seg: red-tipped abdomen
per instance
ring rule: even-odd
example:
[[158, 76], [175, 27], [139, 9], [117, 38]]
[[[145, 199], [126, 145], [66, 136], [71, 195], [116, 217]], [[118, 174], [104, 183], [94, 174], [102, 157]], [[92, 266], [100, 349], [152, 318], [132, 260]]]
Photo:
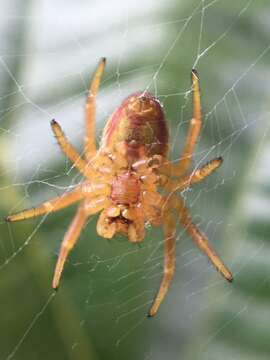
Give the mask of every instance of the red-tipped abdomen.
[[112, 147], [118, 143], [125, 144], [127, 151], [133, 158], [138, 158], [144, 155], [149, 156], [157, 154], [166, 156], [168, 149], [168, 130], [163, 110], [159, 101], [152, 95], [146, 92], [138, 92], [127, 97], [115, 111], [109, 119], [104, 130], [101, 145], [103, 147]]

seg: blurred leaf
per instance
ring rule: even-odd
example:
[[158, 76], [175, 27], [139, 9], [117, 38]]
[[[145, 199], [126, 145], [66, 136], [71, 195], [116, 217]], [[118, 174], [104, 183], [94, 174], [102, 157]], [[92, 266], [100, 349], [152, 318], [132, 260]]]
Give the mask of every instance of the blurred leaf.
[[270, 310], [269, 302], [270, 296], [270, 282], [269, 269], [270, 249], [269, 245], [270, 235], [270, 228], [269, 224], [270, 212], [269, 192], [270, 188], [269, 152], [270, 148], [269, 124], [262, 131], [257, 133], [256, 141], [253, 145], [253, 153], [245, 170], [241, 175], [239, 187], [228, 222], [229, 226], [225, 233], [226, 241], [226, 246], [230, 248], [230, 252], [233, 259], [232, 267], [235, 279], [231, 289], [226, 285], [226, 290], [222, 283], [218, 283], [213, 288], [209, 290], [205, 320], [201, 324], [203, 331], [197, 339], [196, 350], [191, 351], [192, 359], [255, 359], [268, 359], [270, 351], [269, 338], [268, 334]]

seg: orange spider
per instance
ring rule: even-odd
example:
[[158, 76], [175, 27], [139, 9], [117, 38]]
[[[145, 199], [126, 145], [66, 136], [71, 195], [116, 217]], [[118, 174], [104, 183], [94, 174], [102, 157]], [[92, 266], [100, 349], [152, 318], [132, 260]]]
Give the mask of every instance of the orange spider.
[[50, 213], [64, 208], [80, 200], [80, 204], [72, 222], [64, 237], [55, 270], [52, 287], [57, 290], [67, 256], [75, 244], [89, 216], [101, 211], [96, 230], [100, 236], [110, 239], [117, 233], [124, 234], [132, 244], [143, 242], [145, 235], [145, 222], [155, 226], [163, 225], [164, 237], [164, 273], [159, 290], [149, 311], [149, 316], [155, 315], [167, 292], [175, 271], [176, 225], [178, 220], [199, 248], [205, 253], [216, 268], [228, 281], [232, 281], [232, 275], [209, 244], [207, 238], [194, 224], [180, 195], [180, 191], [204, 179], [222, 164], [222, 158], [216, 158], [200, 168], [191, 172], [189, 170], [195, 145], [201, 129], [201, 105], [198, 73], [192, 69], [193, 113], [182, 155], [176, 165], [167, 160], [169, 139], [166, 121], [161, 104], [155, 97], [146, 92], [138, 92], [131, 95], [116, 109], [109, 119], [103, 133], [100, 148], [96, 150], [95, 137], [96, 96], [105, 64], [105, 58], [102, 58], [92, 80], [86, 104], [86, 127], [84, 159], [67, 140], [59, 124], [52, 119], [51, 126], [59, 145], [66, 156], [86, 179], [72, 190], [35, 208], [23, 211], [6, 217], [6, 221], [17, 221]]

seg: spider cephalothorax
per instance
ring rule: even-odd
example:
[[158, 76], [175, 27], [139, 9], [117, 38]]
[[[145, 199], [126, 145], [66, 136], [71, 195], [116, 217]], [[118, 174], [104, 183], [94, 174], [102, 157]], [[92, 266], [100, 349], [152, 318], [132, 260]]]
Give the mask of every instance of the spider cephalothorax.
[[140, 209], [141, 195], [141, 188], [139, 179], [136, 174], [128, 170], [116, 175], [116, 176], [111, 183], [111, 190], [110, 197], [111, 203], [109, 207], [103, 210], [98, 221], [97, 228], [97, 232], [102, 236], [106, 238], [112, 238], [117, 233], [123, 234], [132, 242], [139, 242], [143, 240], [144, 236], [144, 221], [138, 221]]
[[84, 159], [80, 156], [76, 149], [67, 141], [59, 125], [54, 119], [51, 123], [52, 129], [62, 150], [84, 177], [85, 181], [77, 185], [74, 190], [65, 193], [60, 197], [47, 201], [35, 208], [7, 216], [6, 221], [16, 221], [53, 212], [66, 207], [75, 202], [80, 201], [77, 212], [63, 240], [54, 275], [52, 286], [57, 289], [67, 256], [75, 244], [89, 216], [101, 212], [96, 226], [98, 234], [107, 239], [113, 238], [117, 233], [126, 236], [130, 242], [137, 243], [143, 241], [145, 234], [145, 224], [149, 223], [153, 226], [163, 225], [164, 239], [164, 275], [157, 295], [149, 311], [149, 316], [155, 315], [167, 292], [175, 270], [175, 237], [177, 220], [178, 220], [200, 249], [205, 253], [216, 268], [228, 281], [232, 281], [232, 275], [210, 245], [207, 238], [192, 221], [180, 191], [204, 179], [222, 164], [220, 156], [194, 171], [189, 171], [194, 149], [201, 127], [201, 107], [198, 75], [194, 69], [192, 73], [193, 99], [193, 115], [180, 160], [174, 164], [169, 161], [167, 157], [169, 144], [166, 120], [161, 104], [154, 96], [146, 92], [137, 92], [126, 98], [110, 117], [104, 130], [100, 147], [96, 150], [95, 137], [95, 100], [106, 59], [102, 59], [94, 76], [87, 99], [86, 110], [86, 130]]

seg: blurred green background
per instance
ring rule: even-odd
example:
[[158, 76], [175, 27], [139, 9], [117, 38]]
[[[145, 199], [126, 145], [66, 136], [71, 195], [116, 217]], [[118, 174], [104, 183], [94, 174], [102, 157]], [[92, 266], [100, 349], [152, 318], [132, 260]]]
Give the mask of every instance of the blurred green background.
[[0, 63], [0, 167], [1, 216], [32, 206], [63, 192], [81, 179], [61, 153], [48, 125], [53, 117], [57, 119], [74, 145], [81, 150], [84, 131], [84, 103], [90, 77], [100, 57], [107, 56], [108, 64], [98, 98], [97, 135], [98, 141], [107, 117], [126, 95], [147, 87], [163, 102], [171, 133], [171, 159], [178, 159], [191, 113], [190, 90], [190, 69], [195, 66], [200, 74], [204, 115], [203, 128], [194, 158], [194, 167], [220, 155], [224, 157], [224, 166], [208, 180], [183, 194], [189, 205], [194, 220], [206, 234], [235, 276], [235, 283], [227, 284], [209, 264], [179, 227], [177, 242], [177, 268], [173, 284], [156, 318], [147, 319], [146, 314], [162, 276], [162, 237], [159, 229], [148, 228], [145, 242], [138, 248], [119, 236], [110, 243], [96, 235], [96, 217], [90, 220], [66, 266], [59, 291], [55, 295], [51, 289], [51, 282], [60, 242], [75, 211], [76, 205], [51, 216], [14, 224], [1, 223], [0, 248], [0, 296], [1, 310], [0, 333], [0, 359], [145, 359], [227, 359], [270, 359], [270, 225], [270, 141], [269, 137], [270, 55], [270, 1], [182, 0], [159, 1], [147, 0], [77, 1], [13, 0], [1, 2]]

